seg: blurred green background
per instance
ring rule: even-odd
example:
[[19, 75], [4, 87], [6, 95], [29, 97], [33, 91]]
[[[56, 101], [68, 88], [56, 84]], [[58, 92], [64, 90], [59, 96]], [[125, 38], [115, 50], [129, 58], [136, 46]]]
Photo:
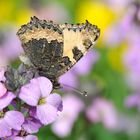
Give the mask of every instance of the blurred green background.
[[[80, 90], [84, 90], [88, 92], [88, 97], [82, 97], [70, 90], [63, 93], [64, 103], [64, 110], [57, 121], [53, 124], [40, 129], [38, 134], [39, 140], [140, 140], [140, 61], [140, 4], [139, 0], [0, 0], [0, 66], [4, 63], [8, 63], [10, 59], [15, 59], [22, 51], [22, 49], [16, 33], [20, 26], [27, 23], [30, 19], [31, 16], [36, 16], [41, 19], [53, 20], [54, 22], [61, 23], [69, 22], [70, 23], [85, 22], [86, 19], [93, 24], [97, 25], [101, 30], [101, 35], [92, 51], [92, 57], [88, 57], [81, 61], [77, 67], [75, 66], [66, 77], [68, 76], [72, 86], [76, 87]], [[65, 75], [61, 80], [65, 83]], [[86, 70], [80, 69], [84, 67], [88, 68]]]

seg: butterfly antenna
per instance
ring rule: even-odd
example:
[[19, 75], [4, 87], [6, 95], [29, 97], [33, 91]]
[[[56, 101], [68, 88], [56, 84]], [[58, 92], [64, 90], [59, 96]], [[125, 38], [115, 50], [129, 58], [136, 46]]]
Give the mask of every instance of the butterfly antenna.
[[78, 89], [74, 87], [64, 84], [61, 83], [61, 84], [63, 87], [61, 88], [66, 87], [70, 89], [71, 89], [77, 93], [78, 93], [86, 97], [87, 96], [87, 92], [85, 91], [81, 91]]

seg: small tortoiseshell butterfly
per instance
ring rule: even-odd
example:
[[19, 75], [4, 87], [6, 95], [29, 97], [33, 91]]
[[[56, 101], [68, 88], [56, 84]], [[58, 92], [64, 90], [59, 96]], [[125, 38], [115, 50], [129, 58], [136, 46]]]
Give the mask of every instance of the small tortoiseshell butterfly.
[[100, 34], [100, 29], [95, 25], [90, 24], [87, 20], [86, 23], [78, 24], [56, 24], [51, 21], [41, 20], [34, 16], [35, 17], [31, 17], [31, 21], [25, 25], [22, 25], [17, 34], [22, 42], [22, 46], [25, 52], [25, 54], [32, 64], [32, 66], [36, 68], [41, 76], [45, 76], [51, 80], [55, 88], [59, 87], [59, 83], [57, 81], [58, 77], [60, 76], [70, 69], [75, 63], [81, 59], [93, 45], [98, 38]]

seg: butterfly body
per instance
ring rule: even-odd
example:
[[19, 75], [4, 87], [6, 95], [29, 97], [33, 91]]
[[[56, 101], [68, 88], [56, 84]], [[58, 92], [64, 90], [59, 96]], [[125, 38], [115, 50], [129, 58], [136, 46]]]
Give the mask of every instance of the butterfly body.
[[80, 60], [93, 45], [94, 43], [97, 39], [99, 37], [100, 31], [95, 25], [91, 25], [88, 21], [84, 24], [75, 25], [69, 24], [61, 24], [63, 25], [54, 24], [52, 21], [40, 20], [34, 16], [29, 23], [25, 25], [21, 26], [21, 27], [17, 33], [22, 43], [22, 46], [24, 50], [26, 55], [29, 59], [34, 67], [38, 70], [39, 74], [40, 75], [45, 76], [50, 79], [53, 83], [54, 87], [55, 88], [59, 87], [57, 80], [60, 76], [70, 69], [76, 62]]

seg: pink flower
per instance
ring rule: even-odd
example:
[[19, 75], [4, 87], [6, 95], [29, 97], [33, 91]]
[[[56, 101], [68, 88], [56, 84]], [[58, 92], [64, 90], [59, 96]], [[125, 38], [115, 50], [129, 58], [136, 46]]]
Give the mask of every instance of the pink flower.
[[140, 99], [140, 94], [138, 93], [133, 93], [133, 94], [127, 97], [125, 101], [126, 108], [127, 107], [129, 108], [134, 107], [138, 107], [140, 110], [140, 101], [139, 103]]
[[59, 81], [62, 85], [63, 87], [63, 84], [73, 87], [77, 87], [78, 85], [78, 76], [77, 78], [76, 74], [74, 74], [73, 70], [71, 70], [69, 71], [60, 77]]
[[5, 95], [0, 98], [0, 112], [2, 110], [10, 104], [15, 97], [16, 99], [16, 96], [11, 92], [7, 92]]
[[4, 96], [6, 94], [7, 90], [4, 84], [2, 83], [6, 80], [4, 75], [5, 71], [5, 68], [3, 67], [1, 68], [0, 69], [0, 98]]
[[49, 3], [51, 4], [47, 4], [47, 6], [41, 7], [39, 10], [38, 8], [36, 12], [35, 10], [37, 16], [42, 19], [46, 19], [56, 21], [67, 21], [69, 20], [69, 16], [67, 11], [63, 6], [58, 3], [52, 3], [54, 4]]
[[73, 68], [74, 72], [79, 75], [85, 75], [89, 73], [92, 69], [93, 65], [96, 63], [99, 58], [99, 56], [98, 52], [96, 52], [92, 50], [88, 52], [87, 53], [82, 59], [81, 57], [81, 60], [77, 62], [77, 63]]
[[65, 137], [69, 135], [73, 126], [73, 125], [77, 118], [80, 112], [83, 108], [84, 106], [82, 101], [77, 97], [73, 95], [68, 95], [63, 98], [63, 111], [57, 120], [52, 124], [52, 128], [53, 132], [59, 136], [60, 137]]
[[25, 121], [22, 126], [23, 130], [27, 132], [29, 134], [37, 133], [38, 132], [40, 127], [42, 127], [42, 125], [39, 120], [36, 119], [32, 117], [29, 117], [25, 119]]
[[8, 136], [11, 136], [12, 135], [12, 131], [13, 129], [16, 130], [21, 130], [21, 125], [22, 125], [24, 121], [24, 117], [23, 114], [17, 111], [9, 111], [5, 113], [3, 118], [0, 118], [0, 138]]
[[4, 67], [0, 67], [0, 81], [3, 81], [3, 83], [6, 79], [4, 75], [6, 68]]
[[23, 50], [20, 44], [20, 42], [17, 36], [16, 35], [16, 30], [12, 30], [8, 31], [7, 33], [5, 33], [4, 37], [5, 35], [3, 43], [0, 45], [2, 46], [0, 50], [0, 51], [3, 55], [4, 56], [4, 60], [12, 61], [10, 60], [13, 59], [14, 59], [18, 57], [21, 52], [23, 52]]
[[[27, 136], [20, 137], [20, 136], [13, 136], [13, 137], [10, 137], [11, 140], [38, 140], [37, 136], [34, 136], [34, 135], [27, 135]], [[4, 140], [9, 140], [9, 138], [8, 139], [6, 138], [6, 139], [4, 139]], [[3, 140], [3, 139], [2, 139]]]
[[62, 101], [60, 95], [56, 94], [57, 93], [50, 94], [52, 90], [52, 84], [50, 80], [44, 77], [39, 77], [31, 80], [29, 84], [24, 85], [21, 89], [19, 96], [19, 98], [29, 105], [35, 107], [36, 107], [36, 115], [38, 119], [39, 119], [41, 123], [46, 125], [51, 123], [56, 120], [58, 114], [57, 113], [58, 111], [62, 111]]
[[2, 97], [6, 94], [7, 90], [4, 84], [0, 82], [0, 99]]
[[88, 107], [86, 114], [88, 119], [92, 122], [99, 122], [101, 121], [104, 125], [105, 127], [110, 129], [115, 128], [115, 127], [117, 123], [117, 115], [115, 109], [112, 104], [113, 103], [111, 103], [104, 99], [97, 99], [95, 100], [94, 100], [92, 104], [90, 104], [92, 105]]

